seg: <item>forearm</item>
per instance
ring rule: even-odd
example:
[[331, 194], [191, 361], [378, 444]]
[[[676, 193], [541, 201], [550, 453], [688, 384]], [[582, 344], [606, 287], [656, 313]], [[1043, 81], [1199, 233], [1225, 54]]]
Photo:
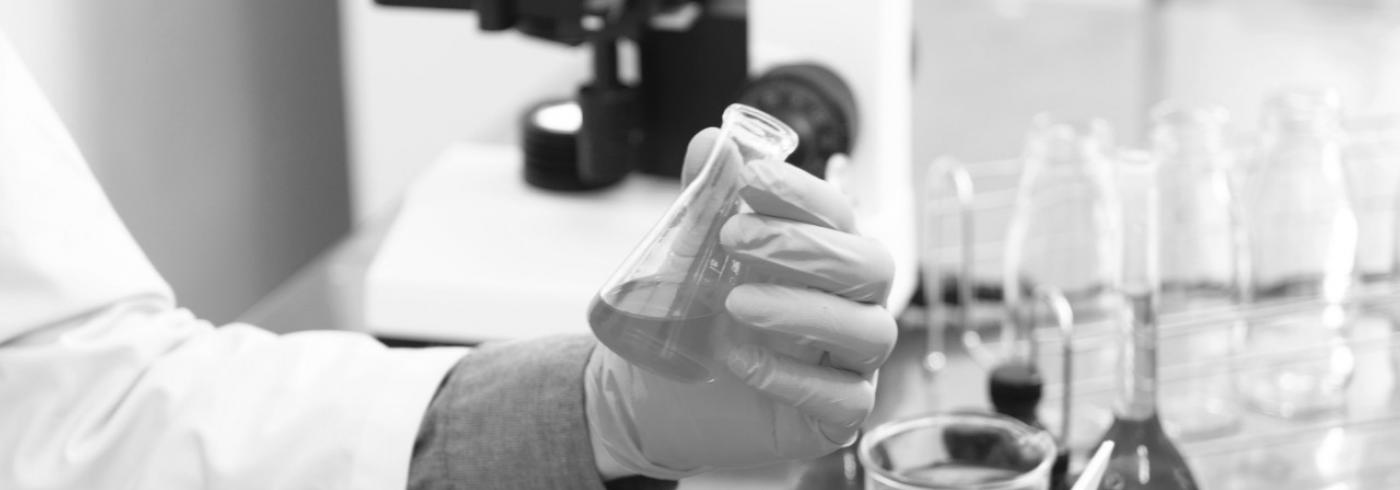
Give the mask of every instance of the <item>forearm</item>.
[[[448, 488], [605, 488], [591, 445], [584, 408], [585, 398], [582, 379], [589, 356], [597, 344], [589, 337], [554, 337], [484, 346], [463, 358], [453, 369], [426, 412], [414, 452], [410, 472], [410, 486], [415, 489]], [[638, 479], [608, 482], [606, 488], [674, 488], [676, 483]]]
[[0, 460], [15, 463], [0, 466], [0, 488], [375, 488], [404, 487], [413, 444], [423, 413], [445, 373], [464, 353], [462, 349], [389, 350], [365, 335], [346, 332], [309, 332], [279, 336], [243, 324], [215, 328], [183, 312], [165, 310], [161, 303], [133, 302], [64, 322], [0, 346]]

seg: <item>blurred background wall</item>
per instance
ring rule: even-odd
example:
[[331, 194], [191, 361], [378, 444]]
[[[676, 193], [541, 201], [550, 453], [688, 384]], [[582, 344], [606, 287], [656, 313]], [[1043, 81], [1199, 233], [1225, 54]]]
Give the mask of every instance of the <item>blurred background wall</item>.
[[0, 0], [0, 23], [51, 98], [129, 228], [178, 293], [181, 304], [214, 321], [229, 321], [347, 230], [350, 223], [337, 0], [244, 0], [240, 1], [126, 0], [118, 2], [83, 0]]
[[[1136, 137], [1136, 119], [1143, 103], [1142, 35], [1146, 0], [918, 0], [911, 21], [916, 25], [915, 161], [926, 162], [945, 152], [976, 159], [1005, 158], [1018, 152], [1023, 130], [1034, 112], [1050, 110], [1071, 118], [1105, 117], [1121, 127], [1127, 137]], [[344, 25], [356, 217], [366, 218], [384, 213], [416, 173], [427, 166], [453, 141], [515, 142], [519, 113], [542, 97], [568, 96], [586, 76], [588, 56], [583, 50], [549, 44], [514, 33], [481, 33], [473, 12], [379, 7], [370, 0], [341, 0]]]
[[[0, 24], [31, 64], [137, 238], [180, 293], [184, 304], [218, 321], [232, 318], [344, 232], [351, 222], [382, 218], [417, 174], [454, 141], [514, 142], [520, 110], [541, 98], [569, 95], [586, 75], [587, 53], [506, 33], [480, 33], [473, 13], [379, 7], [370, 0], [130, 0], [119, 2], [76, 0], [0, 0]], [[1339, 87], [1354, 112], [1400, 112], [1400, 0], [918, 0], [915, 4], [915, 164], [950, 154], [972, 162], [1018, 155], [1029, 117], [1044, 110], [1072, 119], [1100, 116], [1110, 120], [1124, 143], [1140, 144], [1146, 109], [1163, 96], [1224, 104], [1242, 125], [1252, 126], [1257, 105], [1266, 92], [1287, 85], [1326, 84]]]
[[1341, 95], [1344, 112], [1353, 117], [1400, 113], [1400, 0], [1159, 0], [1161, 37], [1159, 82], [1163, 96], [1191, 103], [1216, 103], [1228, 108], [1240, 126], [1252, 127], [1257, 124], [1260, 99], [1268, 93], [1286, 87], [1332, 87]]
[[[1294, 86], [1332, 86], [1339, 90], [1352, 114], [1400, 111], [1400, 0], [921, 0], [914, 2], [915, 54], [914, 132], [916, 165], [945, 154], [972, 162], [1017, 156], [1031, 116], [1044, 111], [1072, 121], [1101, 116], [1113, 125], [1119, 143], [1141, 146], [1148, 108], [1163, 98], [1224, 105], [1244, 129], [1255, 125], [1258, 104], [1271, 91]], [[515, 32], [487, 34], [477, 30], [475, 15], [463, 12], [378, 7], [369, 0], [341, 0], [345, 32], [356, 216], [370, 216], [390, 204], [412, 177], [453, 141], [513, 142], [519, 111], [541, 97], [568, 95], [585, 76], [587, 56], [580, 51], [528, 39]]]

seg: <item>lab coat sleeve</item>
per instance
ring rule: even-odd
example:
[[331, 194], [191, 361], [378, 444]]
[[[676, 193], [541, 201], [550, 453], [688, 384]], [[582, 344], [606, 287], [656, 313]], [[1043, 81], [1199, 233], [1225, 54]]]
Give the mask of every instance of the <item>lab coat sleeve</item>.
[[412, 449], [424, 412], [446, 373], [465, 353], [458, 349], [407, 351], [388, 349], [366, 336], [345, 332], [319, 332], [279, 336], [242, 324], [216, 328], [175, 307], [172, 293], [123, 227], [61, 123], [4, 38], [0, 34], [0, 488], [12, 490], [35, 488], [161, 489], [166, 488], [402, 488], [406, 485]]
[[[428, 410], [415, 450], [409, 482], [414, 490], [448, 488], [497, 489], [603, 489], [592, 452], [585, 415], [584, 370], [596, 342], [591, 337], [552, 337], [484, 346], [462, 359], [444, 383]], [[663, 490], [675, 488], [677, 483], [636, 477], [607, 483], [609, 489]]]

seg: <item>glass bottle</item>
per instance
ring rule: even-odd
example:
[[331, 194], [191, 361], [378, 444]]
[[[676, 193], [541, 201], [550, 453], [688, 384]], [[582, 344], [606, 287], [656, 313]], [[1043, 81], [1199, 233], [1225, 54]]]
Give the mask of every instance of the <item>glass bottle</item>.
[[1356, 261], [1357, 276], [1363, 285], [1386, 284], [1396, 280], [1396, 254], [1400, 254], [1395, 235], [1400, 218], [1400, 127], [1400, 113], [1349, 118], [1346, 124], [1347, 140], [1344, 151], [1344, 161], [1353, 208], [1358, 220], [1358, 247]]
[[[1400, 113], [1351, 116], [1344, 125], [1347, 135], [1344, 159], [1353, 206], [1359, 226], [1356, 266], [1360, 289], [1386, 289], [1400, 282], [1400, 240], [1396, 240], [1400, 225]], [[1392, 379], [1400, 380], [1400, 311], [1380, 305], [1367, 304], [1359, 307], [1357, 325], [1367, 322], [1382, 322], [1389, 326]]]
[[[747, 106], [734, 103], [725, 110], [719, 136], [703, 167], [651, 231], [604, 284], [590, 306], [589, 323], [603, 345], [635, 365], [672, 380], [693, 383], [713, 380], [711, 368], [715, 338], [724, 324], [724, 302], [730, 290], [745, 279], [740, 263], [721, 248], [718, 237], [723, 223], [740, 210], [741, 166], [784, 161], [797, 145], [798, 136], [791, 128], [769, 115]], [[726, 157], [720, 152], [737, 152]]]
[[1329, 412], [1342, 407], [1355, 362], [1343, 330], [1349, 320], [1342, 303], [1353, 283], [1358, 227], [1343, 176], [1338, 96], [1332, 91], [1290, 91], [1275, 96], [1265, 104], [1262, 135], [1254, 173], [1247, 181], [1244, 206], [1251, 262], [1247, 293], [1253, 303], [1286, 300], [1320, 300], [1317, 307], [1290, 315], [1248, 323], [1244, 346], [1251, 360], [1238, 377], [1239, 388], [1250, 405], [1261, 412], [1284, 417], [1301, 417]]
[[[1241, 271], [1246, 270], [1239, 211], [1227, 176], [1234, 160], [1227, 143], [1228, 114], [1219, 107], [1184, 107], [1165, 104], [1155, 109], [1151, 134], [1153, 155], [1157, 162], [1161, 289], [1160, 314], [1181, 315], [1202, 311], [1237, 307], [1243, 299]], [[1190, 439], [1224, 435], [1238, 429], [1240, 418], [1232, 395], [1228, 361], [1235, 352], [1234, 324], [1220, 323], [1213, 326], [1163, 334], [1159, 345], [1168, 368], [1180, 371], [1183, 380], [1160, 388], [1165, 395], [1162, 409], [1166, 424], [1179, 437]]]
[[[1393, 285], [1400, 281], [1400, 213], [1400, 113], [1354, 119], [1348, 126], [1349, 142], [1347, 150], [1347, 161], [1357, 184], [1353, 201], [1361, 203], [1356, 210], [1362, 232], [1358, 238], [1358, 275], [1365, 286]], [[1392, 379], [1400, 380], [1400, 312], [1373, 308], [1367, 313], [1389, 323]]]
[[1195, 490], [1197, 486], [1188, 465], [1164, 430], [1157, 412], [1158, 366], [1157, 350], [1158, 336], [1157, 310], [1159, 301], [1157, 196], [1154, 165], [1152, 159], [1140, 158], [1121, 166], [1119, 175], [1123, 192], [1124, 240], [1121, 294], [1128, 306], [1118, 324], [1126, 329], [1119, 342], [1119, 399], [1112, 424], [1102, 438], [1115, 442], [1109, 466], [1098, 488], [1106, 490]]
[[1115, 298], [1121, 249], [1117, 194], [1111, 182], [1111, 170], [1107, 150], [1111, 143], [1107, 124], [1097, 120], [1078, 126], [1053, 121], [1045, 116], [1038, 116], [1030, 132], [1003, 256], [1002, 285], [1006, 311], [1002, 329], [1002, 344], [1006, 346], [1003, 365], [1030, 364], [1035, 362], [1033, 334], [1037, 325], [1055, 325], [1054, 319], [1043, 317], [1049, 310], [1041, 306], [1035, 291], [1054, 291], [1068, 303], [1075, 326], [1071, 341], [1076, 351], [1073, 373], [1112, 372], [1112, 331], [1103, 320], [1119, 306]]

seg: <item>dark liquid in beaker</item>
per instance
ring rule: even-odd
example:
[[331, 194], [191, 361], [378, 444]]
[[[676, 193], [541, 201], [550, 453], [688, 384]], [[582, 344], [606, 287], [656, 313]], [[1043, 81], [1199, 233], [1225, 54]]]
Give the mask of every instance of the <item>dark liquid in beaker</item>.
[[990, 465], [986, 465], [969, 462], [935, 462], [921, 467], [902, 469], [897, 472], [899, 476], [906, 480], [934, 486], [939, 488], [1005, 482], [1012, 480], [1021, 475], [1021, 471]]
[[710, 291], [698, 291], [695, 287], [656, 279], [641, 279], [628, 282], [595, 298], [589, 313], [589, 321], [594, 333], [605, 346], [628, 361], [651, 372], [676, 381], [691, 383], [713, 380], [706, 363], [712, 356], [711, 340], [717, 316], [721, 309]]
[[902, 480], [933, 488], [955, 488], [991, 484], [998, 488], [1021, 490], [1042, 490], [1048, 487], [1048, 479], [1029, 479], [1018, 484], [1011, 483], [1019, 477], [1035, 470], [1042, 459], [1033, 448], [1024, 445], [1019, 437], [1003, 430], [968, 426], [954, 426], [946, 429], [942, 435], [942, 446], [947, 453], [924, 461], [912, 461], [890, 468], [895, 461], [879, 461], [889, 457], [888, 453], [877, 457], [877, 461]]
[[1105, 435], [1104, 440], [1113, 440], [1115, 444], [1107, 471], [1099, 486], [1100, 490], [1194, 490], [1198, 488], [1187, 463], [1165, 433], [1158, 417], [1154, 415], [1138, 420], [1118, 416]]

